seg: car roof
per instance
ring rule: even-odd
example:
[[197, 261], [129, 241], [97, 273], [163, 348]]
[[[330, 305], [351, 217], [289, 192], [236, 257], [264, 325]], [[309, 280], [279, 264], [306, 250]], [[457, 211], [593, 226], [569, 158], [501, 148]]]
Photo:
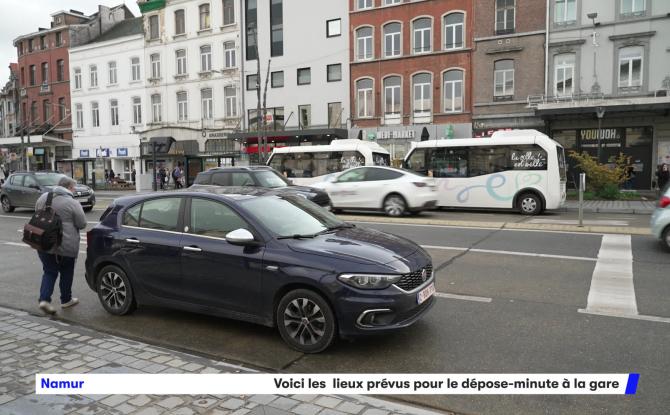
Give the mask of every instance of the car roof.
[[208, 174], [218, 172], [231, 172], [252, 171], [265, 171], [274, 170], [268, 166], [239, 166], [241, 167], [233, 166], [230, 167], [217, 167], [209, 169], [206, 171], [200, 173], [206, 173]]
[[169, 196], [195, 196], [210, 195], [222, 200], [237, 201], [250, 199], [258, 197], [276, 195], [285, 195], [285, 193], [279, 192], [273, 189], [258, 187], [212, 186], [214, 185], [194, 185], [189, 188], [175, 191], [159, 192], [154, 192], [122, 197], [115, 199], [114, 203], [126, 206], [140, 201]]

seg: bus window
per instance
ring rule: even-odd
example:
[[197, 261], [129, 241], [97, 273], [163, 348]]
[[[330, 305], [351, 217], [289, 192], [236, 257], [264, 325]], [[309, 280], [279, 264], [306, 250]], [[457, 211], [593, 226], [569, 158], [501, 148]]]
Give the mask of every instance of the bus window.
[[558, 162], [560, 178], [562, 182], [567, 180], [566, 164], [564, 148], [559, 146], [556, 146]]
[[373, 165], [378, 166], [390, 166], [390, 154], [385, 154], [372, 152], [373, 160]]
[[468, 177], [468, 148], [435, 148], [429, 155], [429, 163], [428, 167], [429, 171], [432, 171], [432, 176], [437, 178], [454, 177]]
[[412, 152], [407, 160], [405, 164], [405, 168], [412, 171], [420, 173], [425, 174], [427, 173], [426, 162], [426, 148], [415, 148]]
[[343, 151], [340, 161], [341, 164], [340, 169], [345, 170], [350, 168], [364, 166], [365, 164], [365, 158], [360, 152], [356, 151]]
[[494, 147], [471, 147], [469, 153], [469, 176], [472, 177], [502, 172], [511, 169], [509, 161], [510, 156], [508, 147], [499, 146]]
[[547, 170], [547, 153], [540, 147], [536, 145], [515, 145], [510, 147], [510, 157], [513, 170]]

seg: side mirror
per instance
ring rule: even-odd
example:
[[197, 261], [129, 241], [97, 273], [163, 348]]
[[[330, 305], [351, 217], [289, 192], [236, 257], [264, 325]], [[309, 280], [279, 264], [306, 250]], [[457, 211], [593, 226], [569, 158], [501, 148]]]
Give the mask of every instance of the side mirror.
[[235, 245], [249, 246], [250, 245], [256, 245], [257, 243], [252, 233], [245, 229], [241, 228], [232, 231], [226, 234], [225, 238], [228, 243]]

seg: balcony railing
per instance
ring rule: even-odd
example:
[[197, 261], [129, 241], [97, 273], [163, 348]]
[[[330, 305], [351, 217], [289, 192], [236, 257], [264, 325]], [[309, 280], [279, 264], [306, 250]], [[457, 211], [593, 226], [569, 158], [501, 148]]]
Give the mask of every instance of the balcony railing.
[[42, 83], [40, 87], [40, 93], [46, 93], [50, 92], [50, 85], [46, 83]]

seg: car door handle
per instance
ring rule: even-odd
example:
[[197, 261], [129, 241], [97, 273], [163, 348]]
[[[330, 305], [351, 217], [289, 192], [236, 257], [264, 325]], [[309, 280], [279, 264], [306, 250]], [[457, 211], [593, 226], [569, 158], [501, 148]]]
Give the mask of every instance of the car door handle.
[[201, 252], [202, 250], [202, 249], [196, 246], [185, 246], [182, 248], [186, 251], [195, 252]]
[[126, 238], [125, 241], [129, 243], [138, 244], [141, 242], [136, 238], [132, 237], [134, 238]]

